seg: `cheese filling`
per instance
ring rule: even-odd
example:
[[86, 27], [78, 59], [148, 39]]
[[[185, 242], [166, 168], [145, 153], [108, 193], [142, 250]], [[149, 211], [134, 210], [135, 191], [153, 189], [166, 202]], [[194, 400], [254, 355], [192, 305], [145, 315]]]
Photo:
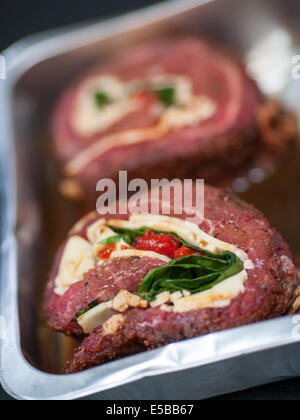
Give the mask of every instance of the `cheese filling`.
[[90, 243], [79, 236], [73, 236], [68, 241], [65, 247], [56, 279], [55, 280], [55, 293], [60, 296], [64, 295], [71, 285], [76, 283], [82, 280], [85, 273], [96, 266], [96, 260]]
[[[225, 280], [208, 290], [193, 294], [186, 290], [178, 291], [174, 293], [164, 292], [156, 296], [156, 300], [149, 302], [126, 291], [122, 291], [111, 301], [102, 303], [83, 314], [77, 320], [85, 332], [89, 333], [102, 324], [113, 315], [124, 312], [131, 307], [140, 307], [145, 309], [149, 306], [171, 312], [179, 313], [206, 308], [218, 308], [228, 306], [232, 300], [245, 291], [245, 283], [248, 277], [247, 271], [255, 267], [245, 252], [233, 245], [219, 240], [201, 230], [198, 226], [192, 223], [178, 218], [158, 215], [140, 214], [132, 214], [128, 220], [112, 219], [108, 222], [103, 218], [92, 224], [87, 230], [88, 241], [78, 236], [72, 236], [66, 244], [55, 282], [55, 293], [61, 296], [75, 283], [83, 280], [84, 274], [106, 260], [99, 257], [98, 253], [104, 249], [106, 240], [117, 236], [113, 228], [141, 229], [146, 227], [155, 231], [174, 233], [190, 244], [216, 254], [221, 254], [228, 250], [236, 255], [243, 263], [244, 269], [237, 274]], [[160, 259], [168, 265], [171, 259], [156, 252], [139, 250], [126, 243], [122, 238], [115, 245], [114, 250], [108, 258], [146, 257]]]
[[[75, 107], [71, 116], [71, 125], [80, 136], [92, 136], [102, 131], [106, 131], [123, 118], [132, 113], [143, 109], [145, 105], [138, 94], [145, 91], [152, 92], [170, 86], [174, 91], [174, 103], [166, 106], [158, 102], [153, 104], [150, 112], [157, 117], [157, 124], [153, 126], [119, 131], [104, 137], [81, 152], [67, 164], [65, 170], [67, 175], [73, 176], [97, 156], [114, 147], [154, 140], [166, 134], [173, 129], [190, 126], [194, 126], [210, 118], [216, 113], [217, 105], [211, 98], [203, 95], [194, 95], [192, 81], [187, 77], [183, 76], [162, 74], [128, 82], [123, 82], [115, 76], [107, 75], [92, 78], [85, 82], [80, 90]], [[109, 96], [110, 101], [99, 109], [95, 103], [95, 94], [98, 90]]]
[[233, 245], [217, 239], [201, 230], [196, 224], [178, 218], [160, 215], [142, 214], [132, 214], [128, 220], [113, 219], [108, 222], [111, 227], [128, 228], [137, 229], [143, 227], [147, 227], [159, 231], [172, 232], [176, 234], [181, 238], [193, 245], [200, 247], [208, 251], [219, 255], [225, 251], [229, 251], [236, 255], [236, 256], [248, 266], [250, 264], [248, 256], [245, 252]]
[[[155, 91], [169, 86], [174, 89], [174, 106], [169, 106], [173, 113], [177, 110], [177, 116], [176, 125], [189, 125], [194, 123], [203, 118], [204, 113], [199, 112], [200, 107], [207, 105], [200, 101], [198, 96], [194, 96], [192, 83], [190, 79], [185, 76], [161, 74], [163, 75], [150, 76], [144, 79], [139, 79], [128, 82], [124, 82], [115, 76], [111, 75], [103, 75], [90, 78], [81, 86], [73, 112], [71, 116], [71, 123], [75, 131], [84, 136], [90, 136], [98, 132], [106, 130], [130, 113], [138, 110], [143, 106], [143, 102], [139, 100], [138, 95], [140, 92]], [[108, 97], [110, 101], [99, 108], [95, 102], [95, 94], [100, 91]], [[174, 119], [170, 120], [169, 113], [163, 106], [160, 110], [161, 123], [169, 121], [170, 125], [174, 125]], [[182, 107], [185, 113], [180, 112]], [[211, 116], [209, 112], [207, 118]], [[190, 114], [190, 118], [186, 117]]]
[[[122, 118], [128, 114], [138, 109], [139, 103], [129, 96], [132, 93], [129, 85], [124, 83], [116, 77], [109, 75], [103, 75], [100, 77], [93, 77], [87, 80], [82, 86], [78, 95], [76, 105], [71, 116], [71, 123], [74, 130], [83, 136], [89, 136], [94, 134], [99, 131], [105, 130]], [[111, 102], [99, 110], [95, 102], [95, 92], [108, 92]]]

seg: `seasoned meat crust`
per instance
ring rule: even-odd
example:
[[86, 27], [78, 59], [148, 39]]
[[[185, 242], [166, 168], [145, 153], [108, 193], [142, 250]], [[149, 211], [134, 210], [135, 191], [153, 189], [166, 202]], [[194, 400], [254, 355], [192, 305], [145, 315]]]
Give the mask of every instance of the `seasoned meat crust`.
[[200, 227], [206, 232], [219, 239], [235, 245], [247, 253], [256, 267], [248, 272], [248, 278], [245, 285], [246, 290], [231, 301], [230, 305], [222, 308], [204, 309], [179, 313], [167, 312], [159, 308], [137, 309], [131, 309], [123, 314], [124, 320], [120, 329], [112, 335], [107, 335], [106, 331], [101, 327], [85, 339], [68, 365], [66, 372], [71, 373], [95, 366], [131, 353], [159, 347], [177, 341], [252, 323], [286, 314], [294, 301], [299, 281], [296, 276], [296, 272], [288, 246], [259, 211], [252, 206], [238, 199], [229, 191], [222, 191], [206, 186], [205, 191], [205, 219]]
[[67, 292], [62, 296], [55, 295], [54, 290], [54, 281], [57, 273], [52, 276], [48, 286], [46, 297], [46, 313], [49, 325], [57, 331], [63, 331], [68, 334], [77, 335], [84, 335], [82, 329], [78, 323], [73, 321], [75, 313], [87, 307], [90, 302], [97, 301], [99, 304], [112, 299], [122, 290], [127, 290], [130, 292], [136, 292], [139, 284], [144, 278], [150, 270], [165, 265], [162, 261], [154, 259], [133, 257], [110, 260], [104, 262], [96, 268], [86, 273], [83, 280], [71, 286]]
[[[61, 192], [70, 198], [77, 199], [85, 194], [95, 197], [95, 186], [98, 180], [107, 176], [117, 181], [119, 170], [128, 170], [129, 180], [137, 177], [149, 180], [152, 174], [160, 178], [203, 178], [209, 183], [215, 184], [234, 174], [247, 162], [264, 148], [277, 155], [285, 152], [297, 135], [297, 127], [293, 116], [284, 112], [278, 102], [265, 100], [254, 82], [249, 78], [241, 62], [230, 52], [200, 39], [189, 38], [173, 41], [162, 41], [133, 48], [113, 59], [111, 63], [93, 71], [65, 92], [59, 101], [55, 110], [53, 126], [53, 135], [56, 154], [65, 165], [66, 180], [61, 184]], [[150, 137], [142, 141], [126, 142], [114, 142], [113, 135], [125, 133], [129, 130], [154, 128], [158, 123], [158, 117], [153, 110], [153, 102], [147, 102], [137, 110], [125, 115], [113, 125], [90, 135], [79, 134], [71, 120], [78, 100], [86, 83], [94, 77], [108, 74], [113, 75], [125, 82], [162, 74], [185, 76], [191, 80], [195, 95], [206, 95], [216, 103], [217, 110], [213, 116], [194, 125], [174, 127], [167, 132]], [[89, 151], [90, 157], [83, 166], [77, 166], [79, 156]], [[110, 137], [110, 146], [103, 151], [100, 145]], [[141, 135], [135, 135], [140, 141]]]

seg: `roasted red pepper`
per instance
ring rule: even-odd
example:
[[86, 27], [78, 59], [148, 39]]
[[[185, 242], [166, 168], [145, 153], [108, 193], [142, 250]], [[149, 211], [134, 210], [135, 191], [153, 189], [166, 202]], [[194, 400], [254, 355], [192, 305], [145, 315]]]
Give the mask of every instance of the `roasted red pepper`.
[[140, 237], [136, 239], [136, 243], [135, 248], [140, 250], [157, 252], [157, 253], [168, 256], [169, 258], [173, 259], [176, 251], [179, 247], [181, 242], [180, 239], [176, 238], [169, 234], [157, 234], [146, 232], [146, 236]]
[[157, 96], [155, 93], [155, 92], [148, 91], [144, 91], [137, 94], [136, 97], [145, 105], [149, 105], [153, 104], [157, 102]]
[[97, 257], [100, 259], [109, 259], [113, 251], [114, 252], [116, 249], [116, 244], [108, 244], [110, 245], [106, 245], [104, 249], [98, 252]]
[[199, 254], [196, 250], [189, 247], [183, 245], [178, 249], [176, 251], [174, 255], [174, 259], [175, 259], [191, 255], [199, 255]]

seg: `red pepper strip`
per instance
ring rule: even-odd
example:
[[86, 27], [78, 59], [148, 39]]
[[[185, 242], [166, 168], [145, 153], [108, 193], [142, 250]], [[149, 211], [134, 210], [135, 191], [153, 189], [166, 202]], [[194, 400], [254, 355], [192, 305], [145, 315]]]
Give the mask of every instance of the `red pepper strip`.
[[199, 254], [196, 250], [183, 245], [175, 252], [174, 259], [176, 259], [187, 256], [192, 255], [199, 255]]
[[113, 251], [115, 251], [116, 247], [116, 244], [108, 244], [110, 245], [106, 245], [104, 249], [98, 252], [97, 257], [100, 259], [109, 259]]
[[173, 259], [176, 251], [179, 247], [181, 242], [180, 239], [176, 238], [169, 234], [149, 234], [147, 231], [146, 236], [137, 238], [135, 248], [139, 250], [150, 251], [158, 253], [162, 255], [168, 256], [169, 258]]

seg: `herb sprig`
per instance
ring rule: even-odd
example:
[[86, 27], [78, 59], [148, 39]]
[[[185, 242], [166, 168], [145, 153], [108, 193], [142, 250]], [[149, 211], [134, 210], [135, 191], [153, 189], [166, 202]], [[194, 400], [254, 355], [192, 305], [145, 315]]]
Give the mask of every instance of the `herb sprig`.
[[156, 230], [145, 227], [137, 229], [120, 228], [108, 225], [110, 229], [114, 231], [116, 235], [102, 241], [101, 244], [110, 244], [118, 242], [122, 239], [131, 246], [137, 238], [144, 236], [147, 230], [157, 234], [169, 234], [180, 239], [182, 244], [199, 252], [202, 255], [191, 255], [173, 260], [166, 266], [157, 268], [150, 271], [144, 279], [138, 291], [138, 295], [144, 299], [151, 301], [155, 300], [156, 296], [164, 291], [175, 292], [175, 291], [188, 290], [193, 294], [210, 289], [219, 283], [236, 274], [243, 270], [243, 263], [236, 255], [231, 252], [227, 251], [221, 254], [215, 254], [202, 248], [192, 244], [181, 238], [177, 233]]
[[236, 255], [230, 252], [226, 252], [218, 256], [217, 254], [214, 258], [203, 256], [192, 255], [171, 261], [168, 266], [161, 267], [151, 270], [144, 279], [138, 290], [138, 295], [144, 299], [151, 301], [155, 300], [157, 295], [165, 291], [174, 292], [183, 290], [187, 290], [193, 294], [210, 289], [221, 282], [243, 270], [243, 264]]
[[119, 242], [122, 238], [128, 245], [132, 245], [137, 238], [145, 235], [146, 230], [152, 230], [146, 227], [143, 227], [139, 229], [118, 228], [110, 225], [107, 226], [117, 234], [113, 236], [106, 239], [105, 239], [99, 243], [105, 245], [113, 244]]

